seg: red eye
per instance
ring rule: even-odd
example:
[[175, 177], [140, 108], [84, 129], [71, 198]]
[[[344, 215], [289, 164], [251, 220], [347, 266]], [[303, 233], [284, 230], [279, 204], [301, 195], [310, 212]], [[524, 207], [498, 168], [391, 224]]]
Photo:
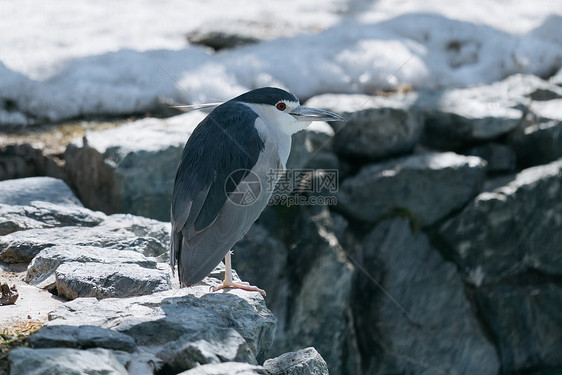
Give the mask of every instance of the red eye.
[[277, 104], [276, 107], [278, 110], [283, 111], [286, 109], [286, 104], [282, 102], [281, 102]]

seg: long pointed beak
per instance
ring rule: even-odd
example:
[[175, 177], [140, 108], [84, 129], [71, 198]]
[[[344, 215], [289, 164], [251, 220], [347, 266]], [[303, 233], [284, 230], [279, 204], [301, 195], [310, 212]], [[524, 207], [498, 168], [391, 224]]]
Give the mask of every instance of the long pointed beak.
[[300, 122], [321, 121], [347, 121], [343, 117], [335, 113], [325, 110], [300, 106], [291, 111], [290, 113], [296, 120]]

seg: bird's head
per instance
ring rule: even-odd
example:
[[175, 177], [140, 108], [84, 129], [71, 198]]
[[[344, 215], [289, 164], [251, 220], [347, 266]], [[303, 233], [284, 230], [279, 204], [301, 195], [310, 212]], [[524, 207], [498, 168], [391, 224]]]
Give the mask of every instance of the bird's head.
[[253, 110], [269, 125], [275, 126], [281, 130], [285, 134], [290, 135], [304, 129], [309, 126], [312, 121], [345, 121], [344, 118], [332, 112], [320, 109], [305, 107], [301, 106], [299, 101], [296, 96], [282, 89], [270, 87], [264, 87], [247, 92], [231, 100], [240, 102], [248, 106]]

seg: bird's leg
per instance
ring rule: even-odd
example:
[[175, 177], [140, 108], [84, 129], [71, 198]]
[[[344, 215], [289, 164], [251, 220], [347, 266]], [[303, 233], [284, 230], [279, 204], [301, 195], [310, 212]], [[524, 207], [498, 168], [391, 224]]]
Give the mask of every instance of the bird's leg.
[[266, 292], [258, 287], [250, 285], [248, 282], [238, 281], [233, 281], [231, 261], [231, 256], [232, 252], [228, 251], [225, 257], [225, 278], [222, 284], [217, 286], [213, 288], [213, 291], [217, 291], [222, 289], [233, 288], [241, 289], [251, 291], [256, 291], [265, 296]]

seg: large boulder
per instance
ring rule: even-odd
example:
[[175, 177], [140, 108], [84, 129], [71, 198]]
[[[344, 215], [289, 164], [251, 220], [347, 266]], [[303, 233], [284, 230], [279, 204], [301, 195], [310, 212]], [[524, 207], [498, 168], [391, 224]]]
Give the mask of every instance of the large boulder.
[[489, 85], [484, 85], [422, 94], [417, 104], [425, 113], [425, 126], [423, 142], [431, 146], [446, 149], [457, 149], [463, 147], [469, 142], [480, 142], [493, 139], [505, 134], [516, 128], [520, 123], [532, 100], [546, 100], [562, 97], [562, 89], [535, 76], [527, 75], [513, 75], [502, 81]]
[[288, 240], [291, 245], [288, 250], [288, 260], [283, 282], [286, 293], [284, 302], [276, 306], [275, 312], [279, 319], [279, 327], [272, 351], [275, 356], [290, 351], [296, 351], [303, 347], [314, 346], [326, 361], [331, 372], [339, 375], [344, 369], [344, 353], [350, 333], [347, 317], [347, 313], [351, 294], [353, 267], [348, 261], [342, 248], [333, 232], [330, 214], [326, 207], [301, 207], [296, 210], [296, 216], [291, 219], [292, 225]]
[[203, 118], [205, 114], [197, 110], [186, 114], [162, 120], [153, 118], [143, 119], [112, 129], [88, 132], [80, 139], [75, 139], [69, 144], [65, 153], [66, 166], [71, 183], [75, 186], [81, 199], [87, 207], [108, 213], [125, 212], [169, 221], [169, 210], [173, 185], [177, 168], [185, 142], [195, 127]]
[[306, 106], [325, 108], [340, 114], [348, 120], [343, 124], [333, 124], [336, 130], [333, 142], [334, 151], [340, 156], [364, 159], [378, 159], [406, 153], [412, 150], [422, 133], [423, 125], [423, 118], [420, 111], [411, 108], [416, 99], [416, 95], [401, 95], [386, 97], [373, 97], [365, 95], [340, 95], [326, 94], [313, 97], [306, 102]]
[[363, 167], [358, 174], [343, 181], [337, 195], [338, 203], [337, 209], [353, 219], [374, 223], [389, 215], [397, 214], [410, 216], [423, 226], [432, 225], [452, 212], [462, 207], [481, 190], [484, 180], [486, 163], [482, 159], [472, 156], [462, 156], [448, 151], [448, 153], [436, 153], [418, 154]]
[[480, 328], [470, 303], [465, 294], [463, 284], [454, 264], [446, 261], [430, 244], [425, 234], [413, 232], [409, 221], [405, 219], [392, 219], [383, 221], [365, 237], [357, 256], [362, 265], [361, 272], [356, 272], [351, 306], [359, 348], [363, 358], [362, 371], [367, 374], [485, 374], [496, 375], [499, 370], [499, 362], [494, 348]]
[[199, 365], [232, 361], [243, 361], [255, 364], [264, 360], [267, 352], [273, 340], [276, 319], [266, 307], [263, 299], [259, 293], [239, 290], [230, 290], [219, 293], [210, 293], [208, 284], [192, 287], [167, 291], [139, 297], [97, 299], [93, 298], [80, 298], [62, 305], [49, 315], [50, 320], [46, 326], [91, 326], [108, 327], [132, 338], [143, 351], [153, 355], [146, 357], [176, 373]]
[[450, 255], [459, 266], [467, 281], [476, 286], [501, 280], [507, 277], [525, 272], [531, 269], [547, 274], [560, 275], [562, 268], [562, 254], [559, 249], [562, 242], [562, 232], [559, 227], [562, 219], [562, 159], [546, 165], [530, 168], [521, 172], [509, 183], [478, 195], [463, 211], [443, 224], [439, 229], [439, 236]]
[[479, 313], [497, 345], [503, 373], [526, 373], [541, 374], [558, 373], [562, 367], [562, 358], [560, 354], [562, 350], [562, 323], [560, 319], [560, 307], [562, 303], [562, 289], [556, 279], [545, 277], [539, 274], [528, 274], [512, 279], [507, 282], [478, 288], [475, 293]]

